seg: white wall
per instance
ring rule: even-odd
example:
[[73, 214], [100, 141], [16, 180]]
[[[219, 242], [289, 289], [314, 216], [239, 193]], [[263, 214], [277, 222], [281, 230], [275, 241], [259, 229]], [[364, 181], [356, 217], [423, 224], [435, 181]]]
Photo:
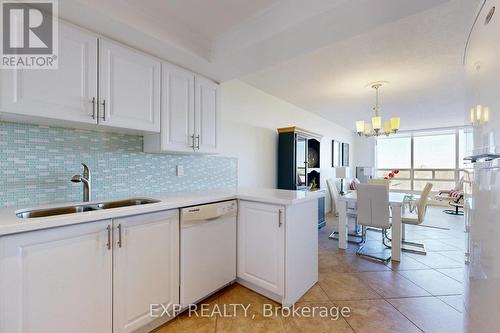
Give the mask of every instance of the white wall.
[[375, 138], [371, 137], [372, 138], [368, 138], [361, 136], [355, 135], [354, 141], [354, 145], [356, 148], [353, 155], [354, 163], [355, 166], [375, 167]]
[[[320, 159], [322, 188], [326, 189], [325, 180], [335, 176], [335, 172], [331, 165], [331, 143], [332, 139], [350, 144], [350, 165], [354, 166], [353, 154], [355, 150], [353, 143], [355, 133], [336, 124], [266, 93], [238, 80], [222, 83], [222, 109], [221, 151], [224, 156], [238, 157], [238, 181], [240, 186], [253, 186], [271, 188], [277, 188], [277, 153], [278, 139], [277, 128], [293, 126], [297, 126], [323, 135], [321, 143]], [[327, 199], [327, 211], [329, 206]]]

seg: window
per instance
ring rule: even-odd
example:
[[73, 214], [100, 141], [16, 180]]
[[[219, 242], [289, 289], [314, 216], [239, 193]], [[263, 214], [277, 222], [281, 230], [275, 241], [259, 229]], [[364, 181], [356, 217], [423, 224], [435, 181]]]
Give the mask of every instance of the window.
[[460, 129], [458, 134], [459, 136], [459, 153], [458, 151], [459, 167], [464, 169], [465, 165], [464, 159], [468, 152], [470, 155], [470, 151], [472, 146], [472, 132], [469, 127], [466, 129]]
[[390, 169], [392, 168], [407, 169], [411, 168], [411, 137], [404, 137], [402, 138], [389, 138], [377, 141], [377, 163], [378, 169]]
[[402, 136], [390, 137], [381, 137], [377, 139], [376, 149], [378, 177], [384, 177], [394, 170], [399, 169], [399, 172], [391, 183], [391, 188], [395, 190], [410, 190], [421, 191], [428, 182], [433, 183], [433, 191], [446, 190], [454, 187], [461, 175], [460, 169], [464, 167], [463, 158], [467, 153], [467, 148], [471, 141], [469, 128], [458, 128], [439, 131], [426, 131], [406, 133]]
[[414, 137], [414, 169], [454, 169], [456, 166], [456, 141], [456, 134], [451, 134], [420, 136]]

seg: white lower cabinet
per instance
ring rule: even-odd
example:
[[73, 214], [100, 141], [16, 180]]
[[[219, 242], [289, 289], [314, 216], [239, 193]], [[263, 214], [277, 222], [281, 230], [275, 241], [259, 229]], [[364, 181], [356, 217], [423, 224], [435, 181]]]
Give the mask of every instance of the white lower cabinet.
[[0, 333], [70, 332], [75, 333], [108, 333], [112, 331], [112, 251], [108, 247], [108, 228], [112, 228], [112, 220], [102, 221], [52, 229], [24, 233], [0, 237]]
[[239, 205], [237, 259], [237, 282], [280, 303], [285, 307], [291, 306], [303, 296], [318, 280], [318, 241], [317, 218], [318, 209], [316, 200], [285, 206], [240, 200]]
[[164, 212], [154, 213], [118, 219], [93, 222], [0, 237], [0, 333], [20, 333], [57, 332], [88, 333], [146, 332], [170, 318], [166, 317], [158, 319], [149, 316], [150, 304], [177, 304], [179, 300], [179, 229], [178, 209]]
[[238, 278], [253, 284], [270, 292], [280, 296], [284, 296], [284, 229], [284, 207], [280, 206], [261, 203], [244, 201], [240, 201], [239, 209], [238, 230], [238, 257], [237, 274]]
[[170, 304], [179, 304], [179, 225], [178, 210], [114, 219], [114, 236], [113, 299], [113, 333], [119, 333], [134, 332], [152, 322], [154, 318], [150, 316], [150, 304], [162, 304], [166, 307]]

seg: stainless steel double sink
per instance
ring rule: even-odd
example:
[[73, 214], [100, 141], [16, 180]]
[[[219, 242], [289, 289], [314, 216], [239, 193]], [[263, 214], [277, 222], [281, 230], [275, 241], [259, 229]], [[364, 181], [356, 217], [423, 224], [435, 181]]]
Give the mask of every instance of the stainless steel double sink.
[[129, 198], [129, 199], [96, 203], [84, 203], [75, 205], [58, 207], [37, 209], [23, 210], [16, 212], [16, 216], [19, 218], [33, 218], [46, 217], [92, 211], [109, 209], [132, 206], [135, 206], [161, 202], [158, 200], [147, 198]]

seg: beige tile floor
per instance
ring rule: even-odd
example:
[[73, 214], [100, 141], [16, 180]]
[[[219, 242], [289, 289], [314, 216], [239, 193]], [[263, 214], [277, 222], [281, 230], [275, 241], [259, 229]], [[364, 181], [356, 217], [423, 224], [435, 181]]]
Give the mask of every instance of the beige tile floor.
[[[319, 282], [297, 303], [296, 307], [347, 307], [351, 310], [348, 317], [317, 316], [310, 318], [279, 315], [272, 317], [264, 316], [263, 304], [269, 304], [275, 309], [280, 309], [278, 304], [237, 284], [228, 287], [203, 302], [207, 304], [209, 309], [217, 308], [222, 309], [224, 305], [240, 303], [251, 306], [245, 316], [243, 309], [229, 309], [226, 316], [201, 317], [189, 316], [186, 312], [155, 331], [156, 333], [179, 332], [296, 332], [367, 332], [371, 333], [386, 332], [435, 332], [440, 333], [451, 332], [458, 333], [463, 331], [462, 322], [462, 288], [464, 236], [463, 231], [463, 218], [443, 214], [440, 208], [429, 208], [428, 218], [449, 224], [450, 230], [417, 227], [413, 226], [407, 227], [407, 238], [428, 243], [428, 256], [404, 254], [401, 263], [390, 263], [386, 265], [355, 256], [356, 246], [352, 245], [345, 251], [338, 250], [336, 241], [328, 238], [335, 225], [335, 220], [330, 218], [326, 227], [319, 231]], [[369, 232], [369, 247], [375, 252], [380, 251], [380, 233]]]

